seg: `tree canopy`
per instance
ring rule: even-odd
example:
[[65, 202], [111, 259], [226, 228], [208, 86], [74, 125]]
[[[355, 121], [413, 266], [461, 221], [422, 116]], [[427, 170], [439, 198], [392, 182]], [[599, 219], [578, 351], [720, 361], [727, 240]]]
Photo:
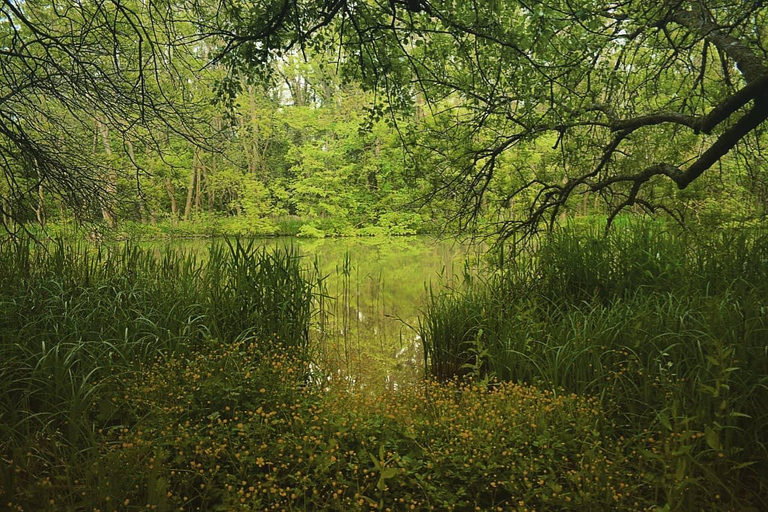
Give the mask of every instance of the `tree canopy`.
[[[194, 61], [190, 35], [195, 33], [188, 23], [177, 17], [172, 5], [134, 1], [102, 0], [76, 2], [4, 0], [0, 6], [0, 140], [0, 170], [4, 179], [0, 191], [0, 220], [16, 217], [31, 193], [42, 195], [44, 190], [64, 199], [76, 216], [95, 208], [102, 208], [106, 219], [113, 217], [114, 179], [110, 160], [84, 148], [106, 144], [109, 155], [108, 133], [112, 131], [119, 135], [120, 143], [132, 153], [132, 143], [141, 140], [163, 152], [156, 136], [168, 129], [193, 137], [189, 124], [194, 117], [195, 105], [187, 84], [188, 70], [199, 66]], [[137, 177], [141, 170], [136, 164]]]
[[[552, 221], [571, 198], [586, 193], [597, 193], [610, 210], [610, 218], [633, 204], [653, 212], [659, 207], [674, 214], [669, 198], [675, 194], [650, 186], [664, 179], [683, 190], [718, 163], [734, 148], [755, 153], [768, 113], [768, 12], [762, 0], [686, 0], [598, 2], [589, 0], [503, 1], [375, 0], [358, 2], [285, 0], [248, 3], [221, 1], [217, 15], [226, 18], [222, 56], [235, 70], [253, 72], [291, 48], [336, 47], [340, 68], [378, 90], [393, 119], [421, 100], [432, 109], [432, 122], [404, 140], [417, 165], [428, 166], [434, 181], [433, 193], [458, 198], [456, 216], [465, 225], [475, 220], [492, 196], [499, 206], [522, 200], [528, 215], [511, 218], [500, 214], [496, 228], [503, 233], [535, 230], [543, 219]], [[507, 153], [526, 147], [551, 147], [550, 166], [518, 166], [516, 179], [498, 184]]]
[[[199, 133], [214, 147], [222, 139], [251, 150], [242, 158], [253, 176], [257, 146], [264, 166], [275, 147], [264, 138], [264, 118], [251, 107], [247, 124], [241, 107], [260, 87], [273, 112], [282, 112], [286, 93], [294, 106], [330, 106], [345, 84], [357, 84], [370, 92], [353, 116], [364, 134], [380, 123], [388, 125], [405, 152], [397, 187], [420, 185], [418, 192], [440, 206], [460, 228], [472, 228], [481, 219], [495, 234], [530, 234], [555, 221], [572, 205], [591, 197], [610, 221], [627, 207], [683, 217], [677, 206], [684, 192], [716, 169], [731, 182], [744, 175], [765, 185], [763, 144], [768, 107], [768, 10], [762, 0], [682, 0], [601, 2], [590, 0], [503, 1], [395, 0], [264, 0], [88, 1], [76, 2], [4, 0], [0, 12], [0, 78], [7, 93], [0, 99], [0, 162], [5, 178], [3, 197], [21, 199], [43, 186], [77, 206], [93, 196], [109, 220], [109, 197], [117, 188], [113, 165], [99, 152], [83, 153], [76, 142], [91, 132], [109, 154], [120, 141], [135, 169], [143, 168], [134, 155], [133, 141], [171, 167], [238, 168], [238, 157], [216, 157], [192, 150], [182, 159], [163, 156], [176, 136], [200, 144]], [[316, 145], [284, 152], [272, 169], [291, 168], [257, 185], [241, 185], [266, 202], [301, 196], [318, 198], [317, 204], [285, 212], [347, 212], [350, 207], [325, 201], [331, 177], [318, 190], [319, 166], [344, 168], [343, 161], [316, 157], [335, 145], [318, 135], [281, 142]], [[195, 173], [187, 182], [187, 204], [201, 204], [200, 186], [232, 196], [233, 176]], [[345, 145], [340, 154], [357, 165], [351, 172], [365, 184], [357, 198], [378, 189], [376, 174], [359, 168], [359, 151], [379, 151], [383, 132], [357, 150]], [[176, 215], [176, 190], [184, 185], [174, 172], [157, 170]], [[200, 107], [216, 96], [228, 110]], [[297, 58], [314, 63], [302, 70], [285, 64]], [[298, 188], [274, 184], [295, 181], [296, 172], [303, 173]], [[138, 187], [140, 208], [150, 208]], [[260, 139], [244, 145], [243, 135]], [[250, 211], [261, 211], [250, 199]]]

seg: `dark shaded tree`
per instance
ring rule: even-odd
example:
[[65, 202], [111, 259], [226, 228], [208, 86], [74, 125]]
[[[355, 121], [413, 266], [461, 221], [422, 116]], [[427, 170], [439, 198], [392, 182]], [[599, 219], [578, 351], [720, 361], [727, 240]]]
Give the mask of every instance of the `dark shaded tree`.
[[[39, 1], [4, 0], [0, 5], [0, 155], [2, 221], [23, 220], [31, 202], [41, 217], [43, 198], [49, 195], [61, 199], [79, 217], [103, 211], [104, 218], [114, 221], [115, 174], [112, 165], [110, 138], [123, 144], [118, 149], [132, 156], [134, 141], [162, 149], [153, 134], [170, 130], [194, 138], [194, 132], [184, 127], [191, 122], [194, 105], [187, 103], [186, 84], [197, 68], [192, 53], [195, 49], [194, 30], [172, 3], [137, 0]], [[142, 170], [131, 157], [136, 175], [137, 196], [142, 197], [139, 179]]]

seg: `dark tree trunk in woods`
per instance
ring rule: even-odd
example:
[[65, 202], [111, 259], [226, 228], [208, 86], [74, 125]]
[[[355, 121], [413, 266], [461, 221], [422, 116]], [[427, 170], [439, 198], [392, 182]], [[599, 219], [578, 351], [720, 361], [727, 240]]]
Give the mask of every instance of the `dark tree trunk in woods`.
[[165, 179], [164, 183], [165, 189], [169, 198], [171, 205], [171, 222], [175, 225], [178, 219], [178, 207], [176, 198], [175, 194], [175, 190], [172, 183], [171, 183], [170, 179]]
[[194, 196], [195, 184], [196, 179], [197, 175], [197, 150], [195, 150], [193, 156], [192, 165], [192, 169], [190, 170], [189, 181], [187, 187], [187, 193], [184, 213], [183, 218], [186, 222], [188, 220], [192, 209]]
[[195, 211], [199, 212], [201, 210], [202, 198], [201, 200], [202, 190], [203, 168], [202, 161], [198, 161], [199, 165], [197, 167], [196, 173], [195, 194], [195, 198], [194, 203]]
[[42, 228], [45, 228], [46, 222], [46, 214], [44, 206], [44, 198], [43, 179], [36, 158], [35, 160], [35, 166], [38, 179], [37, 192], [37, 206], [35, 209], [36, 217], [39, 224]]
[[152, 225], [156, 225], [156, 218], [154, 212], [150, 211], [147, 202], [146, 197], [141, 187], [141, 183], [138, 175], [139, 169], [137, 161], [136, 162], [134, 147], [132, 141], [126, 140], [126, 145], [130, 161], [135, 166], [137, 174], [136, 179], [137, 201], [138, 201], [140, 217], [142, 222], [147, 223], [147, 217]]
[[[207, 187], [208, 205], [208, 212], [212, 215], [214, 210], [215, 192], [214, 188], [209, 182]], [[211, 160], [211, 176], [216, 176], [218, 170], [217, 159], [217, 155], [213, 153]]]

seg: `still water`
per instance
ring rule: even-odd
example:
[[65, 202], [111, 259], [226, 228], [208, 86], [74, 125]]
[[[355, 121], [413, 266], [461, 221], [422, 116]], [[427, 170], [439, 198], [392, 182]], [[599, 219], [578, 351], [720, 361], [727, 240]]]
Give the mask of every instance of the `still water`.
[[[446, 241], [424, 236], [412, 237], [306, 239], [287, 237], [264, 239], [256, 241], [268, 247], [294, 245], [307, 259], [307, 266], [316, 264], [325, 284], [327, 298], [323, 299], [322, 314], [317, 314], [312, 330], [316, 359], [326, 370], [341, 373], [353, 386], [377, 388], [383, 386], [394, 388], [421, 377], [424, 369], [423, 350], [417, 332], [418, 318], [424, 306], [430, 285], [434, 291], [444, 286], [457, 286], [468, 275], [474, 274], [480, 261], [480, 248], [452, 241]], [[188, 250], [206, 251], [210, 241], [191, 240], [170, 242], [173, 247]]]

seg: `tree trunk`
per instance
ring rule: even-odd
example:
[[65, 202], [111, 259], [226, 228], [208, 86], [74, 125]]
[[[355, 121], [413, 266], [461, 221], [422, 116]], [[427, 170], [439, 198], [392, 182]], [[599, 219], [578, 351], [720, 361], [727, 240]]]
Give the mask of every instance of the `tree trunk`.
[[45, 228], [46, 222], [46, 215], [44, 205], [44, 191], [42, 182], [43, 182], [39, 167], [35, 158], [35, 166], [37, 174], [38, 180], [38, 197], [37, 206], [35, 209], [35, 211], [38, 222], [42, 228]]
[[10, 206], [7, 198], [3, 196], [2, 199], [2, 223], [6, 228], [9, 227], [11, 219], [10, 210]]
[[192, 167], [188, 184], [187, 189], [187, 194], [184, 213], [183, 219], [186, 221], [188, 220], [192, 208], [195, 184], [196, 177], [197, 155], [196, 150], [193, 157]]
[[38, 184], [38, 207], [35, 209], [38, 222], [42, 228], [45, 228], [46, 222], [46, 215], [44, 207], [44, 193], [42, 183]]
[[114, 209], [114, 203], [117, 191], [117, 176], [111, 162], [112, 153], [111, 144], [109, 138], [109, 129], [107, 125], [97, 120], [96, 122], [98, 131], [99, 131], [108, 161], [107, 165], [108, 169], [104, 191], [105, 198], [102, 207], [102, 217], [109, 227], [113, 229], [117, 228], [117, 221]]
[[[141, 188], [139, 175], [137, 173], [136, 177], [137, 197], [139, 204], [140, 218], [142, 223], [147, 223], [147, 217], [150, 217], [151, 224], [154, 225], [156, 221], [154, 214], [150, 210], [147, 204], [146, 197]], [[127, 150], [132, 164], [138, 168], [138, 164], [136, 162], [134, 147], [130, 140], [126, 140]]]
[[[208, 213], [212, 215], [213, 211], [215, 196], [215, 192], [212, 186], [208, 183], [207, 189], [208, 203]], [[212, 156], [211, 165], [211, 175], [215, 176], [217, 172], [217, 160], [215, 152]]]
[[177, 201], [175, 195], [175, 191], [173, 185], [169, 179], [165, 179], [164, 185], [169, 198], [171, 203], [171, 212], [172, 224], [175, 225], [177, 221], [178, 217], [178, 208]]
[[195, 197], [194, 203], [195, 211], [201, 211], [201, 198], [202, 190], [201, 184], [203, 177], [203, 167], [202, 162], [199, 162], [196, 172]]
[[[243, 141], [243, 146], [248, 173], [255, 174], [261, 166], [261, 157], [259, 149], [260, 141], [260, 132], [258, 122], [258, 110], [252, 85], [248, 90], [250, 123], [248, 132], [250, 136]], [[217, 129], [220, 130], [221, 120], [217, 118]]]
[[424, 96], [421, 91], [417, 90], [415, 94], [415, 114], [417, 119], [423, 119], [427, 114], [426, 101]]
[[237, 190], [230, 187], [230, 203], [234, 204], [236, 216], [241, 216], [242, 212]]

